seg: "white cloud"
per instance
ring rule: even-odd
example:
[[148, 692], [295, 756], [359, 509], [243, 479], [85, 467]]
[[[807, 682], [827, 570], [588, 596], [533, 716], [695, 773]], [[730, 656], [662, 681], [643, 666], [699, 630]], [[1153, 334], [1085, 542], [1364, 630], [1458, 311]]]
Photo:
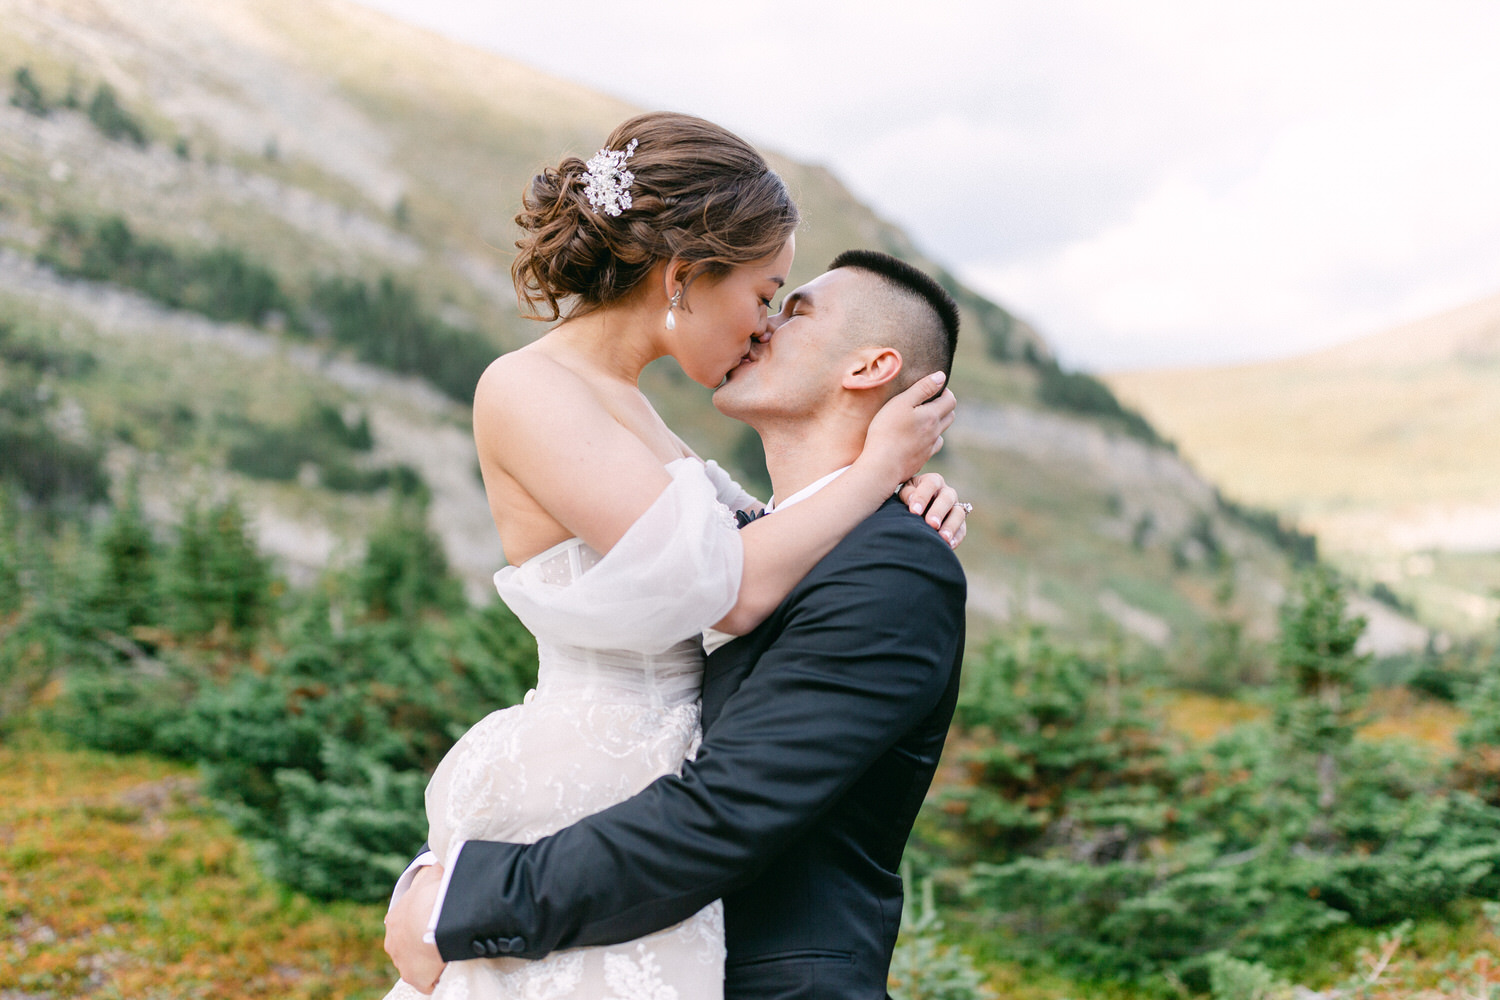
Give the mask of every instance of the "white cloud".
[[1489, 111], [1461, 94], [1427, 92], [1384, 106], [1367, 106], [1303, 119], [1276, 132], [1248, 175], [1220, 185], [1200, 175], [1171, 174], [1158, 181], [1123, 221], [1034, 259], [965, 269], [974, 280], [1053, 329], [1070, 331], [1064, 352], [1074, 360], [1107, 367], [1293, 354], [1493, 293], [1500, 284], [1500, 146]]
[[881, 212], [907, 227], [928, 251], [976, 280], [1042, 328], [1069, 360], [1094, 367], [1219, 360], [1301, 351], [1500, 289], [1499, 114], [1492, 95], [1500, 92], [1500, 7], [1485, 0], [1263, 0], [1255, 4], [1205, 4], [1182, 0], [950, 1], [933, 5], [845, 0], [767, 0], [755, 5], [666, 0], [643, 4], [580, 0], [547, 11], [545, 31], [527, 29], [536, 12], [518, 3], [459, 0], [365, 0], [373, 5], [644, 105], [683, 108], [719, 120], [759, 143], [830, 165]]

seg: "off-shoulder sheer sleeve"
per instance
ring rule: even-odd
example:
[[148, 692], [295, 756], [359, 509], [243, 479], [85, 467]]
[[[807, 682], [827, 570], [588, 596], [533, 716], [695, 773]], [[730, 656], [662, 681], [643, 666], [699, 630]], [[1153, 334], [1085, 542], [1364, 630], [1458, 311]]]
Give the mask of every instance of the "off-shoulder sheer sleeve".
[[709, 460], [704, 464], [706, 474], [715, 488], [718, 499], [733, 511], [758, 509], [763, 506], [762, 501], [747, 492], [714, 460]]
[[717, 491], [703, 463], [691, 457], [667, 465], [672, 482], [605, 556], [570, 582], [552, 582], [544, 556], [498, 571], [494, 579], [501, 598], [533, 633], [576, 646], [600, 649], [628, 649], [655, 654], [698, 634], [728, 613], [737, 599], [743, 565], [743, 546], [730, 511], [717, 497]]

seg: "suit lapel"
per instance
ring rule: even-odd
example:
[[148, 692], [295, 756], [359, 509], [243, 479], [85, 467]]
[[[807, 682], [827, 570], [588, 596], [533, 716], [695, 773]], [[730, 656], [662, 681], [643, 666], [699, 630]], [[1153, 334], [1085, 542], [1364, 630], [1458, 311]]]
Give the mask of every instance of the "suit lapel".
[[[811, 579], [842, 571], [848, 566], [849, 556], [845, 544], [848, 540], [847, 535], [792, 591], [784, 602], [758, 627], [750, 633], [724, 644], [708, 657], [705, 668], [702, 715], [702, 725], [705, 733], [712, 727], [727, 700], [736, 692], [766, 649], [779, 635], [783, 628], [787, 613]], [[893, 497], [882, 504], [882, 508], [900, 502]], [[860, 529], [857, 525], [850, 535], [857, 535]]]

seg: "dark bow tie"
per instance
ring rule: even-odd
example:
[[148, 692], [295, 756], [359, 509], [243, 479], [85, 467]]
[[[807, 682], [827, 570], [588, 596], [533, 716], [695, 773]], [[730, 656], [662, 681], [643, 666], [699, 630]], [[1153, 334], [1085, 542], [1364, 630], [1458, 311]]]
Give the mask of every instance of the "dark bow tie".
[[763, 507], [760, 511], [751, 511], [739, 510], [735, 512], [735, 519], [739, 528], [743, 528], [750, 523], [755, 520], [766, 515], [767, 511]]

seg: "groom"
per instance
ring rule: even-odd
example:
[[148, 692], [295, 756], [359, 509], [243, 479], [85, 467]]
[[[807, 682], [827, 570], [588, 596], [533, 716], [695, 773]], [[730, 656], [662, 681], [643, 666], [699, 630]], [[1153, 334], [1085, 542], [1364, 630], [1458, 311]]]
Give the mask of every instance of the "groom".
[[[532, 845], [470, 841], [458, 853], [439, 903], [438, 870], [427, 868], [389, 914], [387, 946], [407, 982], [433, 984], [444, 962], [480, 957], [538, 958], [560, 948], [624, 942], [663, 929], [724, 898], [727, 940], [727, 999], [883, 998], [903, 903], [899, 859], [935, 770], [957, 697], [964, 628], [965, 579], [957, 559], [936, 531], [893, 498], [849, 534], [757, 629], [717, 649], [707, 660], [703, 697], [704, 740], [695, 760], [628, 799]], [[770, 330], [714, 394], [715, 406], [760, 432], [776, 496], [775, 510], [810, 495], [854, 461], [879, 406], [925, 373], [950, 369], [959, 319], [952, 299], [931, 279], [893, 256], [853, 250], [838, 257], [825, 274], [788, 295]], [[435, 945], [420, 940], [435, 915]]]

